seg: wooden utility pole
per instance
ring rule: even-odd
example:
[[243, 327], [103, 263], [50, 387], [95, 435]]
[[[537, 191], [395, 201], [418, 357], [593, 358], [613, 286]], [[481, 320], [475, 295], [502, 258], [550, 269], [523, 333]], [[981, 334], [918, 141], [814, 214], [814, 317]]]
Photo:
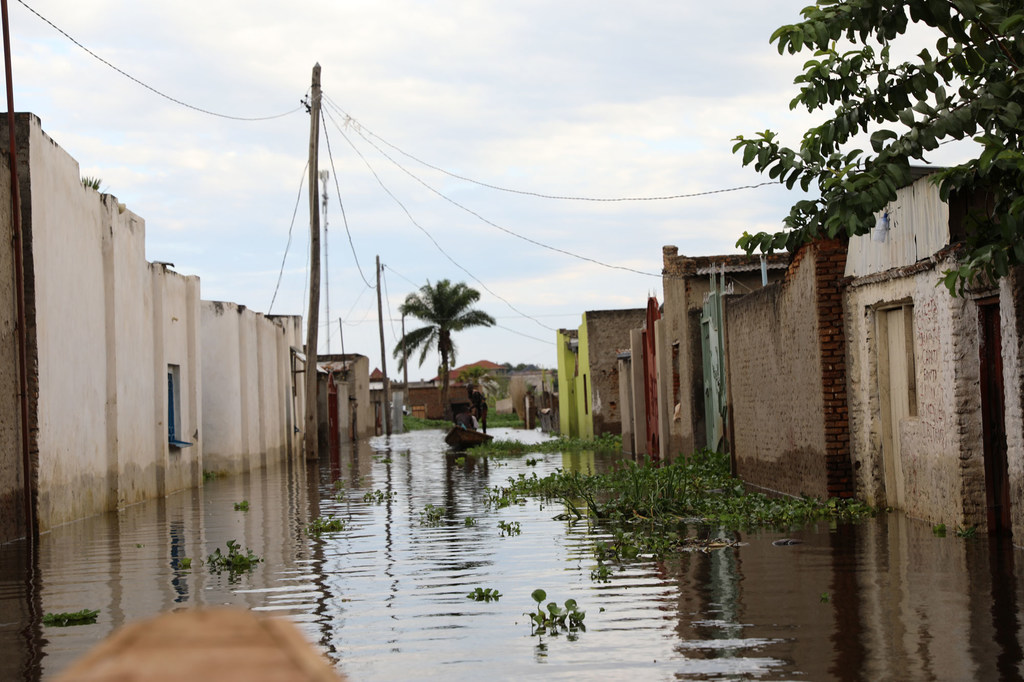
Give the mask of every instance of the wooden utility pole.
[[319, 118], [321, 101], [320, 82], [320, 66], [317, 62], [313, 67], [311, 88], [310, 111], [311, 118], [309, 152], [310, 259], [310, 284], [307, 328], [305, 378], [305, 399], [306, 405], [304, 443], [304, 451], [307, 460], [318, 460], [317, 369], [318, 322], [320, 285], [319, 204], [317, 176], [318, 159]]
[[376, 281], [379, 327], [381, 355], [381, 370], [383, 374], [383, 404], [382, 408], [384, 412], [385, 431], [387, 436], [392, 435], [390, 396], [390, 390], [386, 365], [386, 354], [383, 321], [381, 290], [381, 268], [379, 254], [376, 258]]

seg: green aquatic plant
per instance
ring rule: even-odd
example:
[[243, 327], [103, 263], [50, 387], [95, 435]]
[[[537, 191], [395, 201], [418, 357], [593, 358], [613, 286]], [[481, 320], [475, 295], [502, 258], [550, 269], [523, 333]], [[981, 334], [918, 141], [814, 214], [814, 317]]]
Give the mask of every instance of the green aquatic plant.
[[244, 501], [234, 503], [234, 511], [241, 511], [245, 512], [249, 511], [249, 502], [246, 500], [242, 500]]
[[960, 538], [972, 538], [976, 537], [977, 530], [977, 526], [972, 526], [966, 527], [958, 526], [956, 530], [956, 536]]
[[363, 501], [368, 503], [381, 504], [386, 501], [394, 498], [398, 494], [393, 491], [387, 493], [379, 489], [370, 492], [365, 493], [363, 497]]
[[623, 465], [607, 473], [590, 475], [559, 470], [543, 478], [523, 475], [509, 481], [509, 486], [493, 495], [527, 495], [548, 499], [556, 499], [578, 508], [581, 504], [593, 520], [641, 522], [699, 521], [731, 529], [776, 528], [785, 529], [821, 519], [840, 522], [857, 520], [875, 513], [871, 507], [857, 500], [778, 497], [747, 491], [742, 481], [730, 475], [728, 455], [703, 450], [664, 466], [626, 461]]
[[586, 612], [578, 609], [577, 602], [573, 599], [566, 600], [563, 607], [558, 606], [556, 602], [549, 602], [545, 607], [541, 605], [547, 597], [545, 590], [537, 589], [532, 592], [531, 596], [537, 604], [537, 611], [524, 613], [531, 619], [531, 635], [556, 635], [563, 631], [575, 632], [579, 630], [585, 630], [584, 621]]
[[43, 625], [61, 627], [92, 624], [96, 623], [99, 612], [99, 610], [94, 610], [85, 609], [75, 612], [47, 613], [42, 618]]
[[933, 525], [932, 530], [933, 534], [938, 537], [945, 537], [947, 531], [946, 527], [944, 523], [941, 523]]
[[474, 517], [470, 517], [468, 516], [465, 518], [464, 525], [468, 527], [475, 526], [476, 526], [478, 522], [477, 521]]
[[250, 571], [263, 559], [255, 554], [248, 547], [242, 552], [240, 547], [235, 540], [227, 540], [227, 554], [222, 553], [219, 547], [215, 549], [214, 553], [208, 555], [206, 562], [214, 572], [220, 572], [226, 570], [233, 574]]
[[501, 536], [507, 536], [520, 535], [521, 533], [520, 522], [507, 522], [503, 520], [498, 523]]
[[538, 464], [541, 460], [540, 458], [526, 458], [525, 462], [527, 466], [534, 466]]
[[445, 507], [431, 504], [427, 504], [422, 512], [420, 512], [420, 519], [421, 525], [428, 526], [436, 526], [440, 524], [446, 512]]
[[178, 562], [178, 568], [181, 570], [191, 570], [192, 559], [188, 557], [181, 557]]
[[501, 594], [495, 589], [478, 587], [467, 595], [467, 598], [477, 601], [483, 601], [488, 602], [500, 600]]
[[343, 520], [332, 516], [326, 517], [319, 517], [306, 526], [306, 531], [308, 535], [317, 536], [327, 532], [337, 532], [345, 529], [345, 524]]
[[462, 466], [465, 464], [466, 460], [465, 456], [458, 456], [460, 457], [456, 457], [454, 461], [457, 466]]

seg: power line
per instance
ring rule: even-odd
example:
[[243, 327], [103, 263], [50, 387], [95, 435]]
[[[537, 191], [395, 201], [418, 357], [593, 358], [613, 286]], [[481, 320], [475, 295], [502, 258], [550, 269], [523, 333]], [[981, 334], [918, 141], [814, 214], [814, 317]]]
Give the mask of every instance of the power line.
[[329, 136], [325, 125], [323, 129], [332, 171], [334, 175], [336, 190], [345, 228], [350, 246], [357, 269], [366, 287], [371, 289], [375, 289], [375, 285], [370, 284], [362, 271], [355, 248], [341, 197], [340, 188], [338, 181], [338, 175], [336, 171], [330, 145]]
[[394, 323], [394, 319], [390, 315], [391, 310], [386, 277], [386, 268], [385, 264], [381, 264], [381, 272], [385, 296], [385, 300], [389, 314], [388, 318], [393, 337], [396, 343], [400, 340], [398, 335], [395, 330]]
[[[377, 135], [354, 119], [336, 104], [331, 104], [352, 123], [360, 136], [366, 139], [364, 132], [404, 156], [424, 166], [453, 178], [498, 191], [540, 198], [556, 200], [591, 202], [633, 202], [660, 201], [693, 198], [756, 188], [769, 185], [778, 185], [778, 181], [768, 181], [753, 185], [746, 185], [691, 193], [659, 196], [598, 198], [592, 197], [547, 194], [538, 192], [504, 187], [457, 174], [423, 160], [405, 151]], [[371, 141], [366, 141], [379, 150]]]
[[303, 170], [303, 177], [301, 178], [295, 206], [288, 232], [288, 237], [282, 260], [280, 271], [270, 305], [267, 314], [270, 315], [282, 280], [286, 259], [289, 251], [292, 238], [292, 233], [304, 184], [306, 171], [308, 168], [308, 160]]
[[[504, 227], [486, 218], [477, 212], [452, 199], [429, 184], [404, 167], [391, 156], [363, 134], [358, 125], [354, 129], [363, 139], [399, 169], [427, 189], [446, 201], [475, 217], [482, 222], [509, 235], [545, 249], [610, 269], [621, 270], [647, 276], [660, 278], [662, 274], [648, 272], [625, 266], [612, 264], [544, 243]], [[332, 102], [330, 106], [336, 106]]]
[[557, 345], [552, 340], [541, 339], [498, 324], [496, 324], [493, 326], [518, 335], [533, 340], [550, 345]]
[[211, 111], [189, 104], [164, 93], [134, 77], [92, 51], [30, 6], [23, 0], [17, 1], [29, 11], [88, 54], [108, 67], [137, 84], [157, 95], [167, 100], [184, 107], [205, 114], [221, 118], [240, 121], [265, 121], [284, 117], [301, 110], [303, 106], [301, 105], [289, 111], [275, 115], [258, 117], [243, 117], [224, 114]]
[[454, 265], [465, 273], [490, 294], [504, 303], [511, 309], [523, 317], [531, 320], [540, 326], [551, 331], [556, 331], [527, 314], [521, 311], [504, 298], [492, 290], [481, 280], [452, 258], [440, 245], [427, 229], [418, 223], [408, 209], [384, 183], [373, 167], [362, 153], [351, 141], [331, 115], [329, 109], [324, 109], [325, 118], [330, 121], [337, 127], [339, 132], [350, 146], [361, 159], [387, 195], [391, 197], [402, 210], [413, 225], [423, 232], [439, 251]]

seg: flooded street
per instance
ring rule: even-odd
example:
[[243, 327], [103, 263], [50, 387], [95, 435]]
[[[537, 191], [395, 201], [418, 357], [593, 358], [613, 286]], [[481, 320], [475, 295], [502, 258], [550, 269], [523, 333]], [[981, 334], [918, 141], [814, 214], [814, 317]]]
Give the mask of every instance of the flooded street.
[[[291, 619], [351, 680], [478, 679], [545, 679], [979, 680], [1022, 679], [1021, 585], [1014, 568], [1022, 553], [984, 538], [935, 537], [929, 525], [894, 514], [834, 528], [824, 523], [800, 530], [738, 534], [743, 545], [708, 552], [682, 552], [663, 562], [638, 562], [600, 581], [592, 547], [602, 536], [583, 522], [556, 520], [563, 507], [532, 500], [500, 509], [487, 503], [489, 490], [521, 474], [542, 476], [558, 468], [587, 472], [609, 468], [615, 456], [589, 453], [482, 459], [445, 454], [441, 431], [422, 431], [366, 442], [316, 466], [292, 465], [209, 481], [204, 487], [60, 527], [41, 536], [36, 558], [21, 541], [0, 548], [0, 680], [48, 680], [122, 624], [176, 608], [232, 604]], [[586, 611], [586, 632], [534, 637], [525, 613], [535, 607], [530, 593], [539, 587], [560, 604], [571, 597]], [[265, 559], [249, 574], [214, 573], [201, 560], [231, 539]], [[43, 613], [100, 609], [97, 624], [62, 628], [42, 626]], [[310, 537], [305, 525], [321, 515], [344, 519], [344, 531]], [[501, 599], [489, 602], [466, 599], [476, 587], [498, 589]], [[498, 438], [541, 439], [541, 434], [495, 429]], [[799, 538], [801, 544], [772, 545], [781, 538]], [[249, 511], [233, 508], [246, 499]]]

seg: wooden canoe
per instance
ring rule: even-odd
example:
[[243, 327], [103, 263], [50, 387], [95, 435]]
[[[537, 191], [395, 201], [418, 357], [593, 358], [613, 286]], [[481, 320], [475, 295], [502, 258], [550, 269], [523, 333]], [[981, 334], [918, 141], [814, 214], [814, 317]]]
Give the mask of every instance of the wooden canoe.
[[210, 609], [188, 609], [162, 615], [154, 619], [126, 625], [104, 640], [59, 676], [56, 682], [179, 682], [183, 680], [245, 680], [249, 682], [342, 682], [347, 678], [335, 672], [326, 658], [311, 645], [294, 625], [286, 620], [259, 616], [249, 611], [235, 608], [214, 608]]
[[445, 442], [453, 449], [458, 450], [462, 450], [492, 441], [494, 437], [479, 431], [470, 430], [459, 427], [454, 427], [448, 431], [445, 437]]

